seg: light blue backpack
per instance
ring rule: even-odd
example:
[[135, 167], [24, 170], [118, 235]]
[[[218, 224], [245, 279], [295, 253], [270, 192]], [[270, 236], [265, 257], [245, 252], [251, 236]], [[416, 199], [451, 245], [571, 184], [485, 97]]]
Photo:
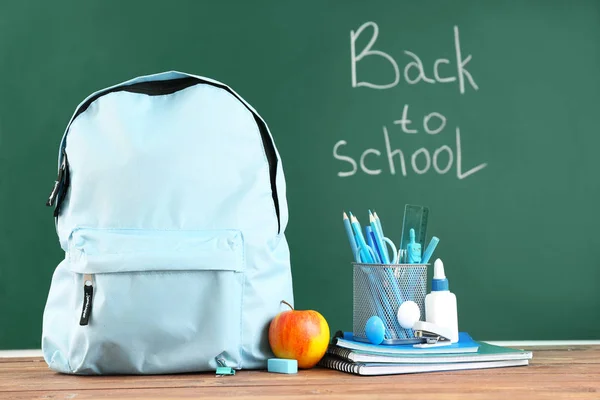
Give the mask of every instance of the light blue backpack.
[[175, 72], [140, 77], [94, 93], [79, 105], [66, 129], [59, 150], [59, 176], [47, 204], [55, 209], [57, 235], [66, 256], [54, 272], [43, 316], [42, 348], [45, 360], [54, 371], [73, 374], [153, 374], [210, 371], [221, 365], [237, 369], [263, 369], [272, 355], [268, 341], [268, 324], [281, 309], [281, 300], [293, 302], [289, 249], [284, 233], [288, 220], [285, 181], [280, 157], [267, 126], [255, 110], [230, 88], [211, 79]]

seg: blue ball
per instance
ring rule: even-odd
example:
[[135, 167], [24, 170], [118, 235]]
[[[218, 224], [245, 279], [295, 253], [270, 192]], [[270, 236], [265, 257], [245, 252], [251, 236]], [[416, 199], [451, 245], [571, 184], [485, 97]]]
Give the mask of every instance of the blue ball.
[[366, 336], [371, 343], [378, 345], [382, 343], [384, 339], [385, 331], [385, 326], [382, 320], [379, 316], [373, 316], [368, 319], [365, 328]]

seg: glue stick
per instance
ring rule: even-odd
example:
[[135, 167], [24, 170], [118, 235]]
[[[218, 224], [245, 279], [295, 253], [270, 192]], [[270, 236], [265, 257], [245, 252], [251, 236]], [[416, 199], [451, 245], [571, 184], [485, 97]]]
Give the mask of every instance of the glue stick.
[[449, 291], [449, 286], [448, 279], [446, 278], [443, 264], [441, 260], [437, 259], [434, 264], [434, 274], [432, 282], [432, 291], [425, 297], [425, 307], [426, 321], [450, 329], [451, 333], [450, 339], [452, 343], [458, 342], [458, 329], [457, 302], [455, 294]]

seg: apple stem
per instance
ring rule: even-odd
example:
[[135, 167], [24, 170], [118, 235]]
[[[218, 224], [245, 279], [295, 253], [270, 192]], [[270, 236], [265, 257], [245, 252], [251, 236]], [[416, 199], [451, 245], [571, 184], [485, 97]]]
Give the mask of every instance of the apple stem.
[[283, 300], [281, 300], [281, 303], [283, 303], [290, 307], [291, 310], [295, 310], [294, 309], [287, 301]]

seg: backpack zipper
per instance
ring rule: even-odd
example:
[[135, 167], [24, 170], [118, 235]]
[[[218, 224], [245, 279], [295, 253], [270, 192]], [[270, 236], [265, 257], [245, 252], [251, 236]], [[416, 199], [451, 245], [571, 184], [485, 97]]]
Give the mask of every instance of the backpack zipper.
[[46, 203], [46, 206], [54, 206], [58, 196], [59, 190], [62, 184], [66, 168], [66, 157], [63, 149], [63, 158], [59, 169], [57, 178], [55, 182], [52, 190]]
[[85, 274], [83, 279], [84, 287], [82, 311], [80, 319], [79, 325], [83, 326], [88, 325], [90, 316], [92, 311], [93, 295], [93, 276], [90, 274]]
[[[281, 229], [280, 207], [279, 204], [276, 184], [277, 162], [278, 162], [273, 141], [271, 139], [265, 124], [254, 111], [253, 111], [234, 93], [228, 87], [193, 77], [187, 77], [167, 80], [143, 82], [112, 88], [94, 95], [78, 108], [70, 123], [82, 113], [86, 111], [93, 102], [102, 96], [110, 93], [123, 91], [154, 96], [171, 94], [197, 84], [201, 83], [217, 87], [227, 91], [235, 97], [251, 112], [258, 127], [269, 168], [271, 192], [278, 224], [277, 233], [280, 233]], [[69, 168], [65, 150], [63, 146], [61, 153], [62, 161], [54, 187], [47, 201], [46, 205], [50, 207], [55, 205], [54, 217], [58, 216], [63, 201], [69, 186]]]

